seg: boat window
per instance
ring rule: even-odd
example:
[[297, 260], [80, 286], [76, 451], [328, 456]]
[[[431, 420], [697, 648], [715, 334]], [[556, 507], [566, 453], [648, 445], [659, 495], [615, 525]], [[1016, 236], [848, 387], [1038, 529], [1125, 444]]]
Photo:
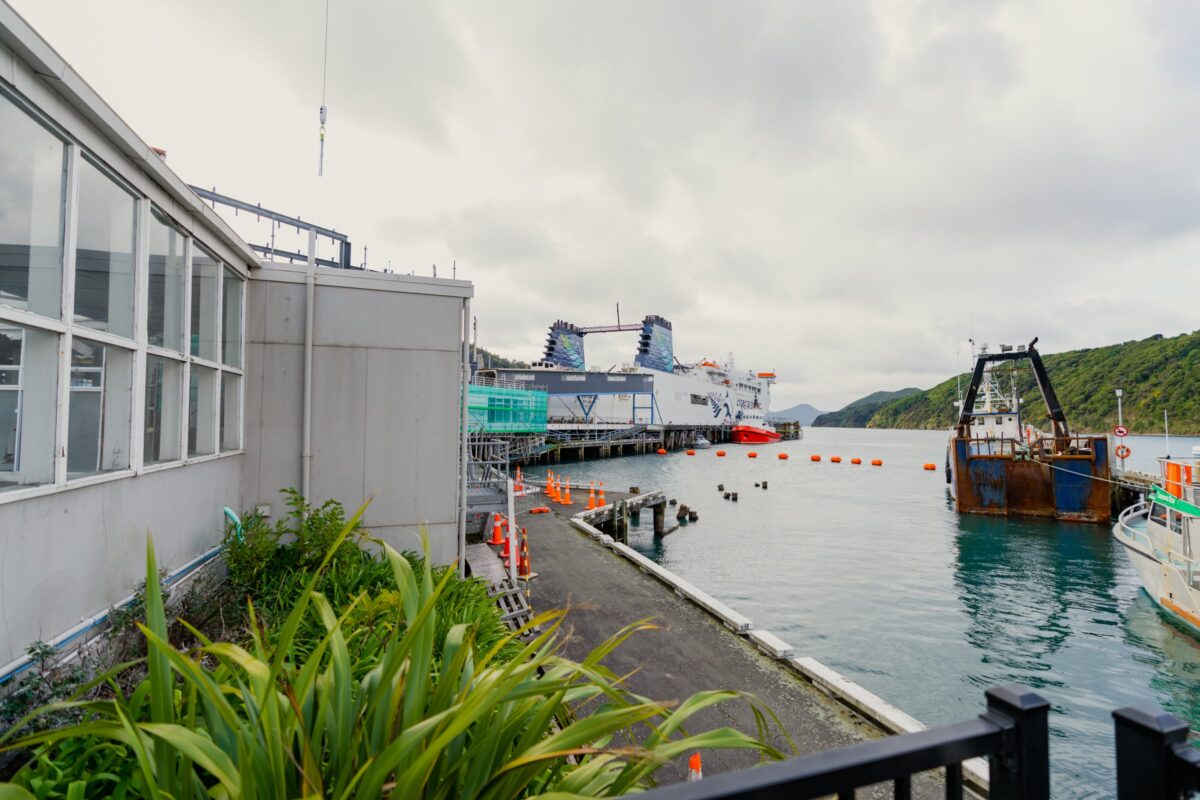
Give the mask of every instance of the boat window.
[[1167, 525], [1167, 511], [1166, 507], [1158, 503], [1152, 503], [1149, 516], [1164, 525]]
[[1182, 534], [1182, 524], [1183, 514], [1173, 510], [1169, 512], [1170, 523], [1170, 527], [1173, 532], [1180, 534]]

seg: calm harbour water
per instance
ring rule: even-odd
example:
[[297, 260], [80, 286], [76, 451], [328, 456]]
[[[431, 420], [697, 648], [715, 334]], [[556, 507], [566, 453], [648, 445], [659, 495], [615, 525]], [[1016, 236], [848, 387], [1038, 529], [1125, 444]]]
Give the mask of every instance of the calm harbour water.
[[[560, 465], [558, 472], [570, 476], [576, 493], [595, 478], [611, 489], [658, 489], [699, 511], [701, 520], [656, 541], [648, 513], [630, 545], [775, 632], [802, 654], [815, 657], [931, 726], [966, 718], [982, 711], [985, 687], [1014, 681], [1034, 688], [1052, 702], [1051, 743], [1055, 797], [1105, 797], [1115, 793], [1111, 710], [1126, 705], [1154, 703], [1200, 727], [1200, 641], [1166, 621], [1142, 590], [1126, 557], [1106, 526], [957, 515], [947, 494], [944, 471], [945, 432], [811, 428], [803, 440], [756, 446], [721, 445], [728, 457], [715, 458], [716, 447], [695, 455], [643, 456]], [[1130, 466], [1157, 471], [1152, 457], [1165, 451], [1162, 437], [1129, 437]], [[1187, 454], [1200, 439], [1171, 437], [1175, 455]], [[717, 484], [741, 493], [737, 504], [722, 499]], [[885, 460], [882, 468], [868, 466], [873, 457]], [[925, 462], [937, 463], [937, 471], [923, 471]], [[765, 478], [769, 490], [753, 488]]]

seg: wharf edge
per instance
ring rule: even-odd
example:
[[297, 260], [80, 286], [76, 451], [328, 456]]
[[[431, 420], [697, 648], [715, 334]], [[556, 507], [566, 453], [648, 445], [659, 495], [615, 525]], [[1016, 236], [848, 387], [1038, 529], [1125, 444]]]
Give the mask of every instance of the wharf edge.
[[[719, 624], [735, 645], [739, 640], [779, 667], [781, 674], [795, 680], [797, 685], [816, 690], [851, 720], [864, 724], [874, 734], [892, 735], [924, 730], [926, 725], [812, 657], [797, 655], [790, 645], [768, 630], [756, 627], [753, 621], [707, 593], [602, 531], [592, 523], [611, 516], [615, 502], [632, 500], [649, 506], [662, 502], [662, 492], [647, 492], [637, 495], [609, 491], [609, 506], [591, 511], [586, 510], [581, 500], [566, 508], [556, 503], [547, 503], [555, 513], [524, 518], [528, 509], [545, 501], [544, 495], [525, 492], [518, 512], [523, 525], [529, 525], [536, 571], [539, 549], [545, 551], [546, 543], [539, 547], [534, 534], [553, 536], [582, 534], [600, 546], [599, 552], [607, 551], [620, 557], [615, 562], [624, 562], [651, 577], [683, 602]], [[984, 759], [974, 759], [964, 764], [964, 776], [971, 790], [984, 796], [988, 793], [988, 766]], [[840, 746], [838, 739], [845, 739], [845, 731], [834, 735], [835, 739], [821, 744], [820, 749]], [[533, 581], [533, 605], [538, 606], [538, 585], [544, 578]], [[591, 606], [605, 601], [590, 597], [581, 600]], [[681, 664], [678, 671], [686, 674], [689, 665]], [[614, 622], [608, 633], [614, 632], [618, 626]], [[669, 625], [673, 620], [659, 620]]]

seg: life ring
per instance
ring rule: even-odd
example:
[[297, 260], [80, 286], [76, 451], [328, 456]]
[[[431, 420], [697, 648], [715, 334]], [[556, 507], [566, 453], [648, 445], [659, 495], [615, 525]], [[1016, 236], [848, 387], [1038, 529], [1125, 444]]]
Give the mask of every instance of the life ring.
[[1118, 445], [1115, 451], [1116, 456], [1123, 459], [1130, 457], [1131, 451], [1129, 447], [1125, 445]]

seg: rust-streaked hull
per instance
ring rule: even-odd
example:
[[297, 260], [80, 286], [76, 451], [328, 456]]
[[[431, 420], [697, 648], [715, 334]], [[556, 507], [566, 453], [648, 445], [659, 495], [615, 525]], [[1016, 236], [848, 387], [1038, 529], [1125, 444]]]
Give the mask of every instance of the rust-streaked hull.
[[952, 438], [950, 443], [951, 475], [957, 511], [964, 513], [1042, 517], [1093, 523], [1107, 523], [1110, 518], [1110, 465], [1107, 437], [1075, 437], [1080, 446], [1074, 454], [1039, 454], [1035, 460], [1011, 447], [1002, 447], [996, 454], [981, 454], [972, 450], [973, 439]]

